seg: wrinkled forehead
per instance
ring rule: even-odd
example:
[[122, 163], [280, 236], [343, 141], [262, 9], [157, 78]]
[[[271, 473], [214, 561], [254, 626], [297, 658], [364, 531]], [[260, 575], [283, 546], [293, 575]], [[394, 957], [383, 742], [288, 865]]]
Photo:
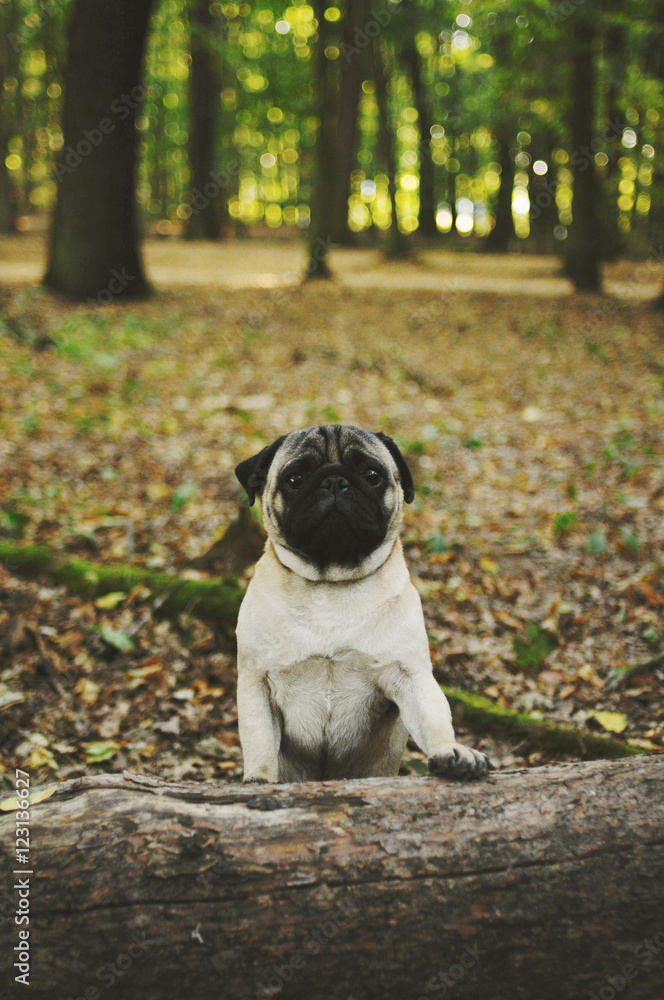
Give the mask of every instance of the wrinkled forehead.
[[354, 453], [360, 451], [381, 457], [386, 464], [390, 465], [390, 457], [387, 449], [375, 434], [350, 425], [335, 424], [316, 426], [288, 434], [280, 449], [279, 455], [282, 465], [287, 462], [306, 453], [319, 460], [320, 464], [343, 463]]

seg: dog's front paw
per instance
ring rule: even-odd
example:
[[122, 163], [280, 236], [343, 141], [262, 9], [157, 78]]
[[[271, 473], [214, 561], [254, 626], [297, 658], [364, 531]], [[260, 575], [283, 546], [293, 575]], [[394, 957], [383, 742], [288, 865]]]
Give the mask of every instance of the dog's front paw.
[[455, 743], [442, 752], [429, 757], [428, 766], [431, 773], [439, 777], [443, 777], [455, 780], [466, 780], [481, 779], [486, 777], [489, 771], [495, 768], [488, 756], [482, 752]]

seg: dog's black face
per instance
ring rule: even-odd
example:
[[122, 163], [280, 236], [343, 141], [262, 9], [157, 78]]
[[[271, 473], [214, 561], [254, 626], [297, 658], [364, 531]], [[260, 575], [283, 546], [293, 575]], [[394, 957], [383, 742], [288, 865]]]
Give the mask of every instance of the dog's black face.
[[309, 446], [303, 454], [285, 467], [278, 479], [279, 489], [284, 502], [278, 521], [281, 532], [288, 546], [307, 558], [322, 570], [332, 563], [346, 566], [358, 566], [385, 538], [392, 512], [383, 502], [390, 483], [389, 473], [375, 457], [359, 449], [348, 449], [340, 454], [340, 461], [328, 462], [326, 451]]
[[357, 571], [388, 538], [394, 538], [401, 518], [403, 499], [413, 500], [413, 485], [409, 470], [397, 447], [390, 438], [345, 425], [325, 425], [287, 435], [237, 467], [236, 472], [252, 503], [256, 492], [262, 495], [264, 518], [269, 537], [279, 546], [295, 554], [323, 574], [331, 565]]

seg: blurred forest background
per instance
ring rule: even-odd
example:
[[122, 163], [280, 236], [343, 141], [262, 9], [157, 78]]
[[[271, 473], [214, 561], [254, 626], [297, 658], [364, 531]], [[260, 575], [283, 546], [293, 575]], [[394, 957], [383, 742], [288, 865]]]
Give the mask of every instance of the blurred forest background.
[[[664, 0], [407, 0], [220, 3], [195, 0], [0, 0], [0, 787], [12, 787], [15, 766], [28, 767], [37, 782], [124, 767], [172, 777], [241, 779], [233, 632], [238, 602], [263, 543], [259, 519], [246, 505], [232, 473], [236, 464], [291, 429], [340, 420], [394, 437], [413, 470], [417, 495], [404, 516], [403, 547], [424, 607], [435, 675], [449, 689], [458, 731], [504, 767], [597, 755], [663, 751], [664, 731]], [[427, 763], [411, 742], [403, 770], [422, 773]]]
[[[577, 289], [600, 288], [602, 262], [622, 256], [664, 258], [664, 4], [659, 0], [632, 0], [625, 4], [592, 0], [417, 0], [346, 0], [338, 6], [300, 2], [213, 3], [191, 0], [74, 3], [67, 0], [0, 0], [2, 91], [0, 97], [0, 230], [31, 230], [59, 201], [48, 283], [67, 294], [82, 296], [106, 287], [111, 269], [135, 268], [132, 192], [136, 193], [142, 232], [209, 240], [263, 230], [308, 231], [311, 273], [325, 274], [329, 246], [378, 242], [392, 255], [405, 254], [416, 236], [455, 249], [559, 253]], [[140, 274], [120, 294], [137, 296], [148, 289]]]

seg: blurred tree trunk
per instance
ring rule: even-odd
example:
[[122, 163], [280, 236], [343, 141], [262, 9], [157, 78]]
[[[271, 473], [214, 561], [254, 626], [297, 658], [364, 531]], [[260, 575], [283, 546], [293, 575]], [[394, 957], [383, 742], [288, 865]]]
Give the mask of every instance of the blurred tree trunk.
[[219, 240], [226, 218], [226, 187], [215, 180], [217, 164], [216, 149], [219, 127], [219, 114], [220, 94], [222, 88], [217, 33], [218, 19], [211, 14], [209, 0], [193, 0], [189, 7], [191, 35], [191, 65], [189, 81], [189, 137], [188, 150], [192, 199], [192, 213], [186, 228], [186, 239]]
[[[651, 200], [650, 210], [648, 214], [648, 235], [650, 242], [650, 259], [664, 263], [664, 127], [660, 116], [655, 132], [655, 155], [652, 161], [653, 171], [652, 182], [650, 190]], [[664, 2], [659, 0], [652, 14], [648, 42], [644, 55], [644, 70], [664, 82]], [[653, 304], [655, 309], [664, 311], [664, 289]]]
[[307, 279], [332, 277], [326, 257], [332, 241], [334, 202], [332, 196], [335, 179], [334, 161], [336, 121], [335, 114], [336, 104], [334, 90], [333, 65], [325, 54], [330, 38], [330, 24], [324, 17], [324, 12], [328, 5], [326, 0], [311, 0], [317, 24], [318, 39], [314, 47], [313, 101], [318, 123], [314, 153], [314, 162], [311, 204], [311, 220], [309, 230]]
[[423, 80], [423, 65], [421, 56], [415, 41], [415, 31], [413, 27], [402, 53], [402, 58], [411, 82], [415, 107], [418, 112], [418, 122], [420, 139], [419, 152], [419, 172], [420, 176], [419, 199], [419, 233], [425, 237], [434, 237], [439, 235], [435, 220], [436, 212], [436, 203], [434, 183], [434, 170], [430, 147], [433, 118]]
[[558, 223], [558, 211], [555, 199], [556, 191], [556, 180], [555, 165], [552, 154], [555, 143], [550, 132], [546, 131], [541, 135], [533, 137], [531, 152], [534, 161], [540, 160], [547, 164], [548, 171], [540, 176], [533, 171], [530, 178], [530, 234], [539, 253], [552, 253], [557, 251], [554, 229]]
[[506, 252], [514, 233], [512, 210], [512, 204], [515, 170], [514, 157], [511, 150], [512, 134], [511, 126], [504, 120], [497, 128], [497, 139], [499, 146], [500, 184], [495, 207], [495, 223], [493, 228], [486, 239], [486, 249], [491, 252]]
[[150, 290], [139, 255], [134, 184], [136, 157], [135, 115], [146, 93], [141, 83], [142, 56], [153, 0], [75, 0], [70, 20], [68, 61], [65, 77], [63, 121], [64, 147], [55, 168], [59, 186], [51, 239], [49, 261], [44, 284], [73, 299], [86, 299], [91, 303], [105, 303], [116, 297], [144, 297]]
[[595, 131], [596, 76], [594, 47], [595, 37], [595, 24], [592, 11], [584, 8], [573, 20], [570, 26], [570, 49], [572, 56], [570, 127], [572, 148], [571, 163], [574, 175], [573, 188], [572, 221], [565, 271], [574, 283], [576, 291], [601, 291], [601, 273], [602, 241], [600, 209], [600, 191], [592, 147]]
[[[5, 161], [9, 153], [8, 144], [12, 134], [12, 125], [16, 128], [16, 123], [12, 122], [8, 102], [8, 95], [0, 95], [0, 233], [9, 234], [16, 231], [17, 202], [13, 183]], [[13, 5], [0, 4], [0, 80], [4, 81], [11, 77], [18, 77], [17, 31], [20, 27], [17, 8]]]
[[0, 234], [10, 234], [16, 232], [16, 224], [17, 210], [15, 192], [5, 161], [9, 153], [8, 146], [10, 135], [5, 122], [0, 119]]
[[396, 195], [396, 184], [397, 166], [394, 133], [390, 119], [387, 80], [380, 37], [373, 41], [373, 62], [375, 93], [378, 109], [379, 126], [378, 131], [378, 153], [388, 177], [388, 191], [391, 208], [391, 223], [387, 233], [386, 252], [388, 257], [397, 258], [406, 256], [407, 250], [404, 235], [399, 229], [397, 222]]
[[619, 211], [617, 204], [619, 193], [620, 171], [618, 161], [624, 151], [621, 144], [622, 130], [610, 127], [615, 123], [620, 121], [619, 97], [624, 84], [625, 71], [627, 66], [626, 33], [624, 24], [615, 24], [608, 27], [604, 40], [605, 58], [608, 76], [608, 83], [606, 99], [606, 113], [612, 137], [608, 140], [606, 153], [608, 161], [603, 181], [604, 195], [603, 200], [603, 260], [613, 260], [620, 256], [623, 249], [623, 240], [618, 224]]
[[351, 235], [348, 226], [348, 199], [350, 191], [350, 178], [356, 162], [359, 104], [365, 62], [363, 54], [354, 45], [355, 32], [366, 20], [366, 0], [347, 0], [344, 10], [343, 32], [340, 63], [341, 69], [340, 85], [338, 89], [335, 162], [332, 196], [332, 238], [335, 243], [346, 244], [351, 243]]

